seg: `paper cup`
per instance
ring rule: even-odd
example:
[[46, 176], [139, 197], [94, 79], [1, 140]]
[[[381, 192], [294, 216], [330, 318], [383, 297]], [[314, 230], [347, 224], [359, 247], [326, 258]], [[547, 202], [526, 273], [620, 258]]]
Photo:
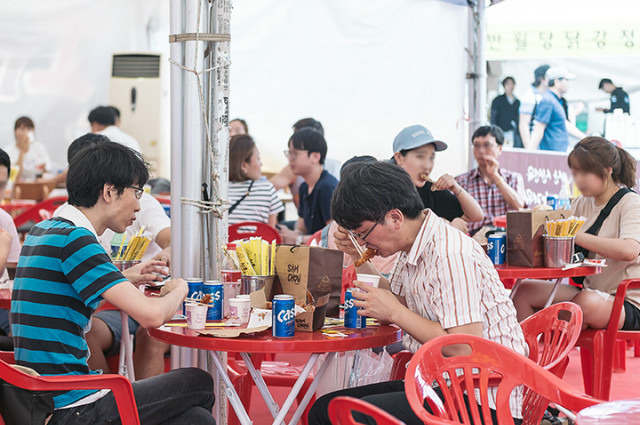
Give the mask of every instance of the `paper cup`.
[[240, 292], [240, 286], [241, 286], [240, 282], [224, 282], [224, 298], [223, 296], [224, 304], [224, 317], [230, 317], [230, 311], [229, 300], [236, 297]]
[[192, 303], [186, 303], [186, 313], [188, 328], [191, 329], [203, 329], [205, 328], [208, 305]]
[[357, 281], [378, 288], [381, 276], [379, 275], [365, 274], [361, 274], [357, 273], [356, 275], [357, 277]]
[[238, 320], [242, 323], [248, 323], [250, 318], [251, 308], [251, 303], [250, 299], [246, 298], [233, 298], [229, 300], [230, 313], [230, 317]]

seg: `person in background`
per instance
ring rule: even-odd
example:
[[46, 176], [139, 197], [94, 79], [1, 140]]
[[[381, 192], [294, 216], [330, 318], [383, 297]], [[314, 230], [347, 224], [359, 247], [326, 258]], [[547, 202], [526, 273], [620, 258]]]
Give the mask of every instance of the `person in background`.
[[244, 119], [237, 118], [229, 121], [229, 135], [232, 137], [236, 135], [249, 134], [248, 125]]
[[[583, 328], [605, 329], [608, 325], [616, 291], [620, 282], [626, 279], [640, 278], [640, 196], [628, 189], [636, 184], [636, 160], [625, 150], [600, 137], [587, 137], [579, 142], [568, 156], [568, 162], [574, 181], [582, 195], [573, 201], [571, 207], [571, 215], [588, 218], [575, 237], [575, 244], [589, 252], [588, 258], [606, 259], [607, 265], [600, 274], [584, 277], [584, 289], [569, 285], [560, 285], [553, 302], [570, 301], [579, 305], [583, 312]], [[531, 280], [522, 282], [515, 294], [513, 300], [518, 312], [518, 320], [524, 319], [543, 307], [549, 296], [553, 285], [548, 282]], [[640, 330], [640, 289], [632, 289], [627, 292], [617, 329]], [[615, 197], [621, 196], [595, 235], [585, 232], [594, 224], [604, 207]]]
[[113, 112], [115, 116], [115, 126], [120, 127], [121, 121], [121, 115], [120, 110], [116, 107], [112, 105], [108, 105], [107, 107], [111, 109]]
[[435, 139], [428, 129], [420, 125], [415, 125], [403, 129], [395, 138], [393, 144], [394, 155], [392, 161], [408, 172], [423, 202], [424, 208], [429, 208], [437, 215], [451, 223], [451, 225], [464, 233], [468, 233], [468, 222], [477, 222], [483, 220], [483, 211], [479, 204], [449, 174], [444, 174], [435, 182], [429, 178], [435, 164], [435, 153], [447, 149], [446, 143]]
[[523, 147], [518, 128], [519, 124], [519, 118], [520, 100], [514, 96], [515, 80], [512, 76], [507, 76], [502, 82], [504, 93], [493, 99], [491, 106], [491, 124], [496, 125], [502, 129], [505, 135], [505, 139], [513, 141], [513, 147], [519, 148]]
[[232, 136], [229, 145], [229, 200], [230, 204], [229, 215], [229, 225], [245, 221], [251, 221], [265, 223], [273, 227], [277, 225], [277, 215], [284, 210], [284, 205], [277, 195], [273, 185], [267, 180], [262, 178], [260, 155], [256, 145], [251, 136], [244, 134]]
[[33, 120], [28, 117], [24, 116], [17, 119], [14, 126], [15, 143], [5, 147], [4, 150], [9, 156], [12, 163], [18, 169], [15, 181], [35, 181], [36, 178], [41, 177], [47, 171], [51, 169], [51, 164], [49, 156], [43, 144], [35, 141], [35, 126]]
[[111, 141], [119, 143], [141, 153], [142, 151], [140, 145], [137, 140], [120, 129], [116, 124], [117, 116], [113, 106], [98, 106], [91, 111], [88, 116], [88, 120], [90, 123], [92, 133], [98, 133], [107, 136]]
[[538, 105], [542, 99], [543, 94], [548, 90], [548, 82], [546, 78], [546, 73], [550, 66], [545, 64], [535, 69], [534, 74], [534, 81], [529, 89], [521, 99], [519, 114], [519, 122], [518, 127], [521, 141], [526, 149], [529, 145], [530, 135], [533, 130], [534, 120]]
[[607, 113], [612, 113], [616, 109], [622, 109], [622, 113], [630, 113], [630, 106], [629, 95], [620, 87], [615, 86], [611, 79], [605, 78], [600, 81], [598, 88], [609, 94], [610, 94], [610, 108], [601, 108], [603, 107], [596, 108], [596, 111]]
[[524, 207], [524, 181], [521, 174], [501, 168], [498, 160], [501, 153], [504, 140], [502, 130], [494, 125], [479, 127], [472, 136], [473, 154], [478, 167], [455, 178], [459, 185], [464, 189], [478, 202], [484, 213], [484, 220], [476, 222], [470, 222], [468, 226], [469, 233], [473, 235], [484, 226], [491, 226], [494, 217], [506, 214], [510, 210], [518, 210]]
[[[384, 323], [393, 323], [404, 331], [403, 342], [408, 351], [415, 352], [426, 342], [443, 335], [452, 334], [467, 334], [479, 336], [501, 344], [523, 355], [527, 349], [522, 331], [516, 319], [516, 311], [492, 263], [478, 243], [450, 226], [428, 209], [423, 209], [422, 202], [409, 175], [402, 168], [387, 162], [378, 162], [358, 167], [345, 173], [333, 195], [331, 212], [339, 226], [335, 236], [337, 246], [355, 262], [360, 256], [348, 236], [349, 232], [368, 248], [378, 250], [378, 255], [386, 257], [400, 253], [397, 264], [389, 279], [381, 277], [378, 289], [356, 281], [353, 285], [360, 290], [353, 292], [360, 313]], [[336, 396], [350, 396], [362, 399], [384, 410], [408, 425], [423, 424], [410, 408], [405, 392], [403, 380], [382, 382], [338, 391], [319, 397], [311, 408], [308, 417], [309, 423], [316, 425], [331, 424], [328, 417], [328, 404]], [[522, 387], [509, 394], [509, 405], [517, 423], [521, 423]], [[468, 346], [449, 347], [444, 356], [455, 356], [468, 354]], [[366, 262], [356, 270], [360, 273], [380, 274], [370, 263]], [[496, 392], [493, 388], [488, 395], [488, 408], [495, 409]]]
[[[4, 209], [0, 209], [0, 275], [3, 275], [6, 267], [15, 268], [18, 261], [21, 247], [18, 234], [13, 219]], [[11, 164], [8, 154], [4, 151], [0, 149], [0, 193], [3, 193], [7, 186], [9, 179]], [[9, 322], [9, 316], [7, 310], [0, 309], [0, 336], [4, 336], [9, 335], [10, 331]]]
[[299, 218], [293, 231], [282, 225], [277, 226], [284, 243], [290, 243], [301, 244], [306, 243], [312, 234], [321, 229], [331, 221], [330, 206], [332, 193], [338, 182], [323, 166], [327, 151], [327, 144], [322, 134], [317, 130], [310, 128], [303, 128], [294, 133], [289, 140], [288, 149], [285, 153], [288, 159], [291, 171], [296, 175], [302, 177], [304, 181], [301, 185], [299, 190], [300, 198], [298, 212]]
[[532, 149], [549, 150], [553, 151], [566, 152], [569, 145], [569, 135], [580, 138], [586, 135], [576, 128], [574, 124], [569, 122], [567, 116], [567, 111], [563, 105], [563, 97], [569, 88], [569, 81], [576, 76], [569, 73], [567, 69], [563, 67], [552, 67], [545, 73], [549, 88], [544, 94], [542, 99], [539, 103], [534, 118], [534, 124], [527, 148]]
[[[188, 287], [183, 279], [174, 279], [166, 282], [159, 297], [147, 297], [132, 284], [157, 280], [160, 269], [152, 262], [135, 266], [122, 273], [115, 267], [96, 238], [107, 228], [120, 233], [135, 220], [135, 214], [140, 208], [138, 201], [148, 178], [148, 170], [140, 154], [118, 143], [104, 142], [87, 147], [72, 158], [67, 178], [69, 197], [68, 205], [56, 217], [36, 224], [26, 238], [18, 264], [11, 301], [11, 328], [14, 341], [16, 363], [33, 369], [41, 375], [51, 376], [95, 374], [86, 363], [89, 354], [85, 337], [91, 314], [104, 299], [148, 327], [158, 327], [173, 317], [187, 295]], [[210, 412], [214, 402], [212, 377], [206, 372], [196, 368], [174, 370], [160, 376], [131, 383], [141, 423], [157, 424], [186, 423], [215, 424]], [[113, 394], [105, 390], [73, 390], [54, 393], [55, 410], [48, 425], [118, 422], [119, 414]]]
[[[299, 208], [299, 188], [303, 181], [301, 177], [294, 174], [289, 165], [288, 165], [270, 179], [271, 182], [277, 190], [289, 187], [295, 206]], [[292, 127], [295, 132], [305, 128], [311, 128], [317, 130], [324, 136], [324, 129], [320, 121], [310, 118], [304, 118], [297, 121]], [[341, 165], [339, 161], [328, 158], [325, 158], [324, 168], [339, 181]]]

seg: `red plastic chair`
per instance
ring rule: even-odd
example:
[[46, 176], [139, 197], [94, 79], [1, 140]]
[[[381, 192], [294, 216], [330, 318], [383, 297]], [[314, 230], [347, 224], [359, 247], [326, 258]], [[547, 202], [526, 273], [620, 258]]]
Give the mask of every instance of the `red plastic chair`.
[[46, 199], [32, 206], [14, 218], [14, 223], [17, 228], [31, 221], [37, 223], [43, 220], [41, 210], [47, 211], [51, 214], [61, 205], [65, 203], [68, 198], [63, 196], [64, 197], [54, 197]]
[[[513, 424], [512, 414], [509, 405], [510, 394], [516, 386], [522, 385], [544, 398], [569, 410], [578, 411], [602, 401], [582, 394], [536, 363], [506, 347], [480, 337], [462, 334], [449, 334], [427, 342], [417, 352], [414, 359], [409, 365], [405, 379], [405, 389], [409, 403], [418, 417], [427, 424], [480, 424], [483, 417], [485, 425], [492, 423], [488, 397], [491, 377], [499, 376], [501, 380], [497, 383], [496, 410], [498, 423], [502, 425]], [[471, 354], [448, 357], [442, 354], [443, 348], [456, 344], [466, 345], [471, 348]], [[443, 395], [443, 409], [437, 407], [434, 403], [432, 385], [436, 382]], [[425, 399], [435, 412], [431, 413], [424, 408]], [[463, 394], [468, 397], [469, 410], [466, 408]], [[447, 377], [457, 377], [449, 381]], [[478, 393], [471, 388], [478, 388]]]
[[277, 244], [281, 244], [281, 239], [277, 230], [267, 224], [258, 222], [241, 222], [229, 226], [228, 232], [229, 234], [229, 241], [231, 241], [253, 237], [261, 237], [268, 242], [275, 240]]
[[390, 380], [399, 380], [403, 379], [406, 373], [408, 363], [409, 363], [413, 356], [413, 353], [406, 351], [400, 351], [393, 356], [394, 361], [393, 362], [391, 371], [390, 376]]
[[313, 234], [309, 240], [307, 241], [306, 245], [311, 246], [311, 244], [315, 241], [317, 245], [319, 245], [321, 240], [322, 229]]
[[332, 399], [329, 405], [328, 410], [330, 421], [333, 425], [353, 425], [360, 424], [360, 422], [356, 422], [352, 415], [354, 411], [364, 414], [373, 418], [377, 425], [404, 425], [404, 422], [397, 419], [388, 413], [371, 404], [359, 399], [348, 397], [337, 397]]
[[109, 374], [103, 375], [61, 376], [31, 376], [9, 365], [14, 361], [13, 352], [0, 352], [0, 375], [3, 380], [17, 387], [32, 391], [57, 391], [101, 389], [110, 389], [114, 395], [121, 419], [123, 425], [139, 425], [140, 423], [132, 386], [128, 379], [122, 376]]
[[626, 293], [630, 289], [640, 288], [640, 279], [630, 279], [621, 282], [617, 290], [609, 323], [606, 329], [587, 329], [583, 330], [576, 345], [581, 347], [580, 352], [584, 387], [586, 393], [604, 400], [609, 400], [612, 374], [614, 367], [614, 358], [616, 354], [625, 356], [624, 345], [621, 350], [619, 340], [627, 340], [640, 341], [640, 331], [623, 331], [617, 329]]

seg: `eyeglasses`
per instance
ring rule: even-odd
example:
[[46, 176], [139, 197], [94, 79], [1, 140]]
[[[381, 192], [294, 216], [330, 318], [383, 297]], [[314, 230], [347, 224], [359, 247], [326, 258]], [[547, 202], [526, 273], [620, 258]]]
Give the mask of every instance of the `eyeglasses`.
[[144, 189], [136, 186], [128, 185], [127, 184], [126, 188], [130, 188], [135, 190], [135, 196], [138, 200], [141, 199]]
[[355, 232], [351, 231], [352, 235], [356, 237], [363, 241], [366, 241], [366, 239], [381, 221], [379, 220], [380, 221], [376, 221], [374, 225], [367, 231], [365, 235], [361, 235]]
[[496, 143], [472, 143], [473, 148], [476, 149], [484, 149], [482, 148], [488, 149], [492, 149], [498, 146], [497, 145]]
[[283, 152], [286, 158], [294, 158], [294, 159], [300, 154], [304, 152], [308, 152], [308, 150], [284, 150], [284, 152]]

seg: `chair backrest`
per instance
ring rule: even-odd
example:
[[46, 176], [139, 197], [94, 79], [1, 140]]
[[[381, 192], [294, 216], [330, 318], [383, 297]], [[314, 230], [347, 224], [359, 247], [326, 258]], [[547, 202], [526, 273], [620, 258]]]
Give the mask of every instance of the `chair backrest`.
[[229, 231], [229, 241], [232, 241], [240, 239], [246, 239], [252, 237], [261, 237], [268, 242], [275, 240], [277, 244], [281, 244], [281, 239], [277, 230], [267, 224], [258, 222], [241, 222], [229, 226], [228, 233]]
[[[583, 316], [580, 307], [576, 304], [569, 302], [562, 302], [550, 306], [532, 315], [520, 323], [529, 349], [529, 359], [535, 362], [561, 379], [568, 364], [568, 353], [573, 349], [580, 335]], [[535, 425], [539, 424], [548, 405], [548, 400], [527, 388], [524, 395], [523, 408], [523, 425]]]
[[314, 241], [317, 246], [319, 246], [322, 238], [322, 230], [323, 229], [319, 230], [312, 235], [307, 242], [306, 245], [311, 246]]
[[66, 202], [68, 198], [66, 197], [53, 197], [44, 200], [26, 210], [16, 217], [14, 219], [14, 223], [18, 228], [31, 220], [36, 223], [43, 220], [40, 210], [46, 210], [52, 214], [58, 207]]
[[115, 398], [122, 424], [127, 425], [140, 425], [139, 418], [132, 387], [130, 381], [125, 376], [108, 374], [103, 375], [61, 376], [32, 376], [11, 366], [3, 359], [10, 360], [11, 356], [6, 352], [0, 352], [0, 375], [3, 380], [14, 386], [31, 391], [64, 391], [86, 389], [110, 389]]
[[329, 403], [328, 411], [331, 424], [336, 425], [353, 425], [363, 423], [356, 421], [353, 417], [353, 412], [358, 412], [371, 417], [375, 420], [377, 425], [405, 425], [403, 422], [377, 407], [369, 403], [362, 400], [350, 397], [336, 397]]
[[[480, 337], [462, 334], [450, 334], [426, 342], [417, 352], [409, 365], [405, 379], [405, 389], [409, 403], [418, 417], [427, 424], [460, 424], [481, 423], [481, 416], [485, 423], [492, 423], [489, 400], [489, 390], [490, 382], [497, 387], [495, 394], [497, 421], [502, 425], [514, 424], [510, 407], [510, 396], [515, 387], [522, 385], [545, 398], [570, 410], [577, 411], [602, 401], [581, 394], [562, 380], [529, 359], [502, 345]], [[432, 386], [436, 382], [443, 396], [444, 411], [434, 408], [435, 413], [431, 413], [424, 408], [424, 402], [432, 398]], [[468, 346], [470, 354], [445, 357], [442, 351], [446, 346], [450, 351], [452, 345]], [[465, 399], [465, 395], [468, 399], [468, 408]]]

